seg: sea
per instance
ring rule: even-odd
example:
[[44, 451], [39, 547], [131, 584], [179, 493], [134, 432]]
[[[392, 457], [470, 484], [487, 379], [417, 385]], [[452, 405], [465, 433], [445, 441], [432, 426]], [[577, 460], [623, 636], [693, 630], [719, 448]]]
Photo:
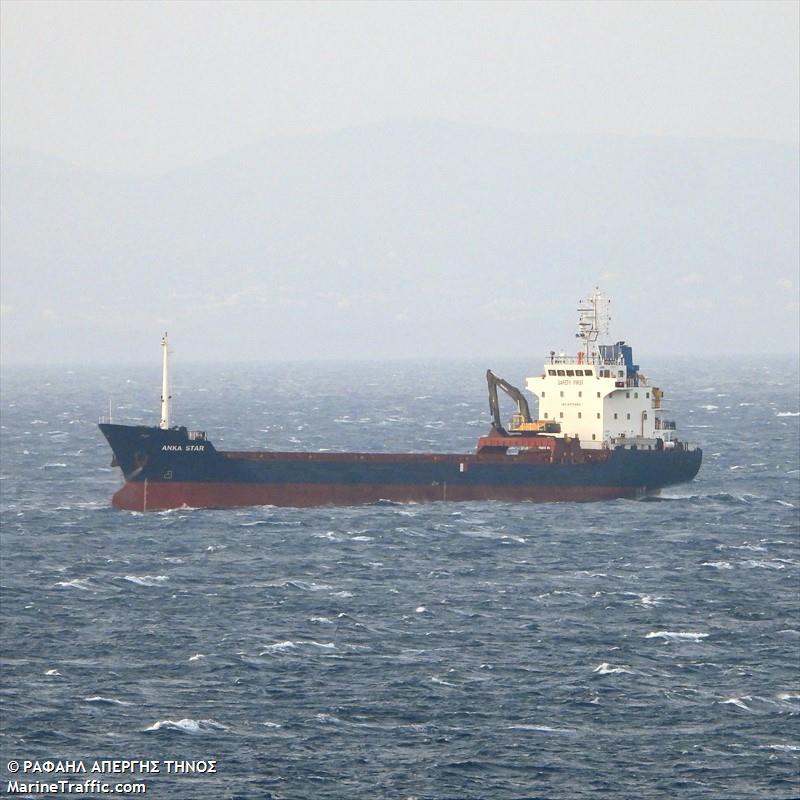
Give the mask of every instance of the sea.
[[[96, 419], [157, 424], [161, 366], [4, 367], [1, 404], [0, 793], [44, 797], [43, 784], [61, 780], [83, 785], [84, 796], [109, 796], [88, 781], [102, 781], [117, 794], [189, 800], [366, 798], [449, 799], [705, 798], [783, 800], [800, 796], [800, 408], [796, 357], [649, 358], [646, 373], [667, 392], [664, 403], [684, 438], [704, 448], [703, 467], [694, 482], [665, 489], [659, 497], [591, 503], [445, 503], [302, 509], [265, 507], [138, 514], [113, 510], [109, 499], [122, 482]], [[538, 364], [500, 360], [174, 365], [173, 422], [204, 430], [219, 449], [470, 451], [490, 424], [484, 377], [487, 366], [520, 387]]]

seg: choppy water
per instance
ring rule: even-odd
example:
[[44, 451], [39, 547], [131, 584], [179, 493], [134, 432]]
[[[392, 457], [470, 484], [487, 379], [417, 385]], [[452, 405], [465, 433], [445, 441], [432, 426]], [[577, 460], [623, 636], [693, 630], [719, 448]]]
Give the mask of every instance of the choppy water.
[[[217, 775], [148, 778], [148, 796], [176, 798], [788, 798], [800, 795], [800, 578], [797, 366], [790, 358], [718, 362], [668, 361], [647, 366], [664, 382], [671, 411], [704, 446], [705, 464], [694, 483], [666, 491], [661, 499], [583, 505], [478, 503], [298, 510], [261, 508], [222, 512], [184, 511], [144, 515], [112, 511], [107, 502], [121, 480], [94, 422], [113, 396], [115, 417], [156, 421], [159, 365], [146, 369], [5, 370], [2, 403], [2, 714], [0, 777], [5, 791], [9, 759], [217, 759]], [[175, 419], [206, 430], [221, 448], [469, 450], [487, 426], [483, 363], [199, 368], [176, 365]], [[522, 384], [526, 364], [493, 364], [503, 376]]]

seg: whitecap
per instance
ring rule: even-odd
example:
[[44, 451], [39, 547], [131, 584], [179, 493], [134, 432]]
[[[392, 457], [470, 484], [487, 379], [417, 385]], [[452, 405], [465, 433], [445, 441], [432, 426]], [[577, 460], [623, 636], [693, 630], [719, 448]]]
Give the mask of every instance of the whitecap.
[[743, 561], [743, 566], [751, 568], [760, 568], [778, 570], [785, 569], [785, 565], [777, 560], [770, 561], [752, 560]]
[[321, 584], [299, 580], [291, 580], [286, 583], [286, 585], [306, 591], [316, 592], [322, 590], [332, 589], [333, 587], [327, 584]]
[[661, 631], [655, 631], [647, 634], [645, 638], [662, 638], [666, 640], [684, 640], [699, 641], [709, 636], [709, 634], [700, 632], [683, 632]]
[[700, 408], [711, 411], [712, 410], [717, 410], [719, 407], [716, 405], [711, 404], [707, 404], [705, 405], [701, 405]]
[[556, 728], [544, 725], [537, 725], [520, 724], [508, 726], [508, 730], [520, 730], [547, 733], [562, 733], [567, 734], [574, 733], [576, 729], [562, 728]]
[[198, 720], [186, 718], [175, 721], [167, 719], [158, 721], [144, 730], [148, 731], [171, 730], [179, 732], [193, 735], [212, 732], [228, 730], [227, 727], [211, 719], [206, 719]]
[[730, 704], [745, 710], [749, 711], [750, 709], [743, 701], [743, 699], [751, 699], [747, 696], [744, 698], [730, 698], [721, 702], [721, 704]]
[[169, 580], [168, 576], [162, 575], [153, 576], [149, 575], [136, 576], [134, 575], [125, 575], [123, 579], [134, 584], [149, 587], [161, 585]]
[[713, 567], [717, 569], [734, 569], [730, 562], [724, 561], [711, 561], [709, 562], [702, 562], [701, 566], [706, 566]]
[[427, 610], [425, 606], [420, 606], [415, 609], [416, 614], [417, 613], [422, 613], [426, 611]]
[[198, 653], [190, 657], [188, 660], [190, 662], [198, 661], [207, 657], [203, 654]]
[[603, 662], [594, 669], [593, 672], [601, 675], [612, 674], [623, 674], [621, 673], [633, 674], [632, 670], [628, 669], [626, 665], [615, 667], [606, 662]]
[[258, 654], [261, 656], [276, 652], [281, 652], [296, 648], [296, 644], [289, 640], [278, 642], [271, 645], [267, 645], [263, 651]]
[[261, 726], [262, 725], [269, 728], [282, 728], [281, 724], [269, 721], [261, 722]]
[[112, 705], [117, 705], [128, 706], [133, 705], [133, 703], [112, 698], [100, 696], [92, 696], [84, 698], [85, 702]]
[[335, 644], [331, 642], [327, 643], [322, 643], [311, 640], [307, 644], [321, 648], [328, 649], [335, 649]]
[[430, 678], [431, 682], [441, 685], [455, 688], [456, 684], [451, 683], [441, 679], [436, 676], [433, 676]]
[[321, 624], [334, 624], [329, 618], [317, 616], [311, 616], [308, 621]]
[[800, 412], [790, 412], [786, 411], [788, 412], [777, 412], [776, 415], [778, 417], [795, 417], [800, 416]]
[[64, 468], [68, 465], [62, 462], [53, 462], [51, 463], [46, 463], [39, 468], [41, 469]]
[[65, 588], [75, 588], [84, 591], [90, 591], [90, 587], [86, 585], [88, 581], [88, 578], [81, 578], [79, 579], [75, 579], [68, 581], [63, 581], [55, 583], [57, 586], [61, 586]]
[[760, 746], [759, 749], [770, 749], [785, 752], [791, 752], [800, 751], [800, 745], [774, 744], [770, 744], [772, 745]]
[[48, 676], [61, 676], [61, 673], [56, 669], [48, 669], [44, 674]]

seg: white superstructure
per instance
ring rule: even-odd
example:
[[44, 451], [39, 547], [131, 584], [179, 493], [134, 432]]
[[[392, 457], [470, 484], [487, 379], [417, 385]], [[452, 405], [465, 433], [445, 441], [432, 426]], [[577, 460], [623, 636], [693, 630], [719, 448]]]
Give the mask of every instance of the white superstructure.
[[575, 356], [551, 351], [540, 375], [527, 378], [526, 388], [539, 399], [539, 419], [557, 421], [561, 426], [562, 435], [579, 438], [583, 448], [634, 446], [648, 448], [671, 447], [675, 424], [663, 418], [662, 391], [650, 383], [633, 362], [632, 349], [622, 341], [609, 345], [597, 341], [608, 332], [608, 300], [596, 290], [587, 300], [580, 302], [577, 338], [581, 339], [581, 349]]

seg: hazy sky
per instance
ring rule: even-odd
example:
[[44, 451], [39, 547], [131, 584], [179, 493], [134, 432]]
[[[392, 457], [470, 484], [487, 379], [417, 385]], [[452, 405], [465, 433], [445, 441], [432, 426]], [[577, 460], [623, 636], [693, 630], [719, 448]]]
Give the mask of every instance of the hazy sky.
[[787, 2], [404, 3], [240, 2], [26, 2], [5, 0], [2, 4], [2, 144], [59, 156], [79, 165], [116, 174], [153, 174], [206, 159], [272, 135], [296, 135], [403, 117], [433, 117], [528, 132], [605, 133], [686, 137], [740, 137], [798, 142], [798, 2]]

